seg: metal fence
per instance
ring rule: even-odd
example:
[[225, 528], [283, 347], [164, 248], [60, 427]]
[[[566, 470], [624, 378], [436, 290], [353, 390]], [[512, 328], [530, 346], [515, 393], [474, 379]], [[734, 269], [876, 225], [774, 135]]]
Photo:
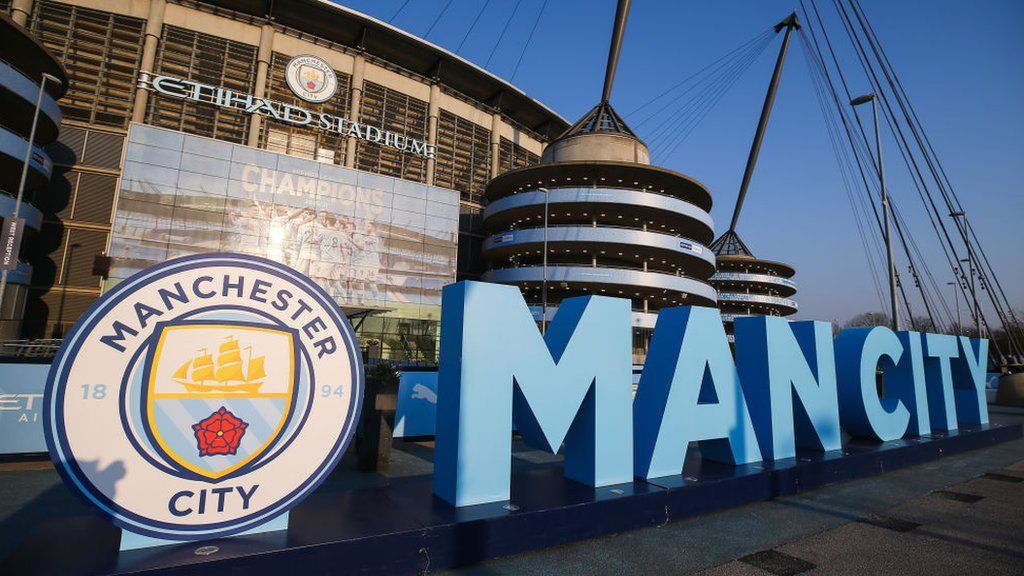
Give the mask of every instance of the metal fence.
[[38, 339], [34, 340], [12, 340], [0, 341], [0, 358], [53, 358], [56, 354], [62, 342], [62, 339]]

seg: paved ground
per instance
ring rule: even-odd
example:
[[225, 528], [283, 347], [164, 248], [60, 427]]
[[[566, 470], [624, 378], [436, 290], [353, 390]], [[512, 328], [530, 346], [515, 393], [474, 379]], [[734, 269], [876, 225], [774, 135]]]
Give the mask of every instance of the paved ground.
[[[822, 489], [649, 528], [485, 562], [478, 565], [436, 573], [448, 576], [548, 575], [552, 574], [631, 575], [699, 574], [703, 576], [742, 576], [839, 574], [1024, 575], [1024, 439]], [[992, 416], [1007, 421], [1024, 421], [1024, 410], [992, 407]]]
[[[962, 454], [898, 471], [664, 525], [495, 560], [455, 570], [433, 572], [449, 576], [473, 576], [575, 574], [601, 575], [698, 574], [711, 576], [785, 574], [928, 574], [1024, 575], [1024, 440]], [[0, 463], [0, 560], [10, 553], [28, 527], [43, 518], [78, 513], [83, 507], [63, 486], [48, 461]], [[384, 475], [350, 474], [343, 469], [353, 465], [349, 459], [328, 482], [338, 488], [387, 482], [392, 477], [429, 474], [431, 451], [428, 445], [403, 443], [395, 454], [391, 473]], [[515, 466], [559, 465], [557, 457], [519, 448], [514, 451]], [[1024, 410], [993, 407], [993, 418], [1024, 423]]]

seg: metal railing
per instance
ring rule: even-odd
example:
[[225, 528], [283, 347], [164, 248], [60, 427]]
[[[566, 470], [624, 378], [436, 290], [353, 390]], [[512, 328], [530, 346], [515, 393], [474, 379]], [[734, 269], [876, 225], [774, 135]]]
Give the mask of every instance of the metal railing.
[[0, 341], [0, 358], [53, 358], [56, 354], [62, 342], [62, 339], [39, 339], [35, 340], [14, 340]]

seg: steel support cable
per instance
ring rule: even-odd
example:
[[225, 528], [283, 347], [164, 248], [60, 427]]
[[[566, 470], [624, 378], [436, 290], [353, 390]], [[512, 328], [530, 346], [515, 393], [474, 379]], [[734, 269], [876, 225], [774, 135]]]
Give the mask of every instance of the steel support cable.
[[[858, 149], [857, 142], [853, 137], [849, 123], [846, 119], [844, 106], [840, 101], [830, 77], [814, 33], [813, 25], [807, 15], [806, 9], [801, 0], [801, 7], [804, 12], [806, 21], [813, 41], [817, 57], [812, 59], [821, 67], [828, 84], [836, 110], [839, 114], [849, 143], [858, 167], [858, 171], [864, 184], [866, 195], [870, 201], [880, 235], [884, 235], [884, 231], [874, 198], [871, 194], [871, 187], [864, 172]], [[908, 302], [897, 270], [895, 274], [897, 284], [904, 295], [904, 301]], [[834, 60], [845, 89], [849, 93], [838, 64], [838, 60]], [[870, 157], [870, 151], [865, 148], [863, 153]], [[805, 35], [802, 35], [804, 42], [809, 44]], [[822, 26], [822, 35], [827, 34]]]
[[[901, 240], [905, 254], [910, 262], [912, 274], [913, 274], [924, 305], [930, 311], [931, 306], [924, 288], [920, 283], [919, 276], [917, 272], [917, 268], [924, 268], [930, 276], [931, 273], [927, 266], [927, 261], [922, 258], [920, 267], [914, 264], [914, 260], [910, 252], [907, 248], [907, 244], [902, 232], [900, 230]], [[907, 151], [904, 146], [899, 146], [900, 142], [898, 140], [897, 144], [904, 162], [911, 174], [912, 180], [919, 195], [922, 194], [921, 188], [908, 161]], [[827, 33], [824, 29], [823, 22], [813, 0], [811, 0], [812, 8], [814, 8], [823, 36], [828, 44], [831, 53], [835, 59], [834, 51], [831, 46], [831, 42], [828, 38]], [[861, 135], [861, 143], [866, 149], [868, 146], [866, 132], [858, 117], [858, 125]], [[898, 130], [898, 126], [893, 126], [893, 119], [890, 115], [886, 115], [885, 119], [891, 130], [896, 134]], [[879, 96], [884, 101], [884, 94], [878, 89], [877, 84], [872, 84]], [[943, 302], [943, 306], [947, 308], [942, 292], [938, 292], [939, 297]], [[934, 314], [929, 313], [930, 320], [934, 325]], [[929, 219], [934, 229], [935, 224], [929, 213]], [[847, 96], [850, 96], [849, 92], [844, 79], [844, 87], [847, 92]], [[950, 259], [943, 246], [944, 254], [949, 262]], [[895, 202], [890, 202], [894, 209], [894, 213], [896, 213]], [[862, 67], [866, 67], [864, 59], [861, 59]], [[872, 165], [874, 165], [875, 159], [871, 158]], [[838, 70], [839, 67], [837, 59], [835, 61]], [[862, 56], [858, 51], [858, 57]], [[841, 70], [839, 72], [841, 76]]]
[[[711, 73], [697, 81], [668, 101], [659, 108], [642, 119], [638, 122], [633, 124], [634, 128], [638, 128], [656, 117], [662, 112], [674, 104], [678, 103], [685, 95], [700, 87], [703, 83], [714, 80], [717, 74], [729, 69], [737, 62], [741, 61], [745, 58], [753, 51], [757, 51], [761, 43], [748, 47], [748, 49], [738, 53], [727, 59], [720, 58], [716, 63], [720, 62], [721, 66], [714, 69]], [[709, 65], [697, 73], [689, 77], [687, 80], [696, 78], [712, 67]], [[669, 116], [672, 117], [680, 111], [677, 109]], [[770, 36], [765, 36], [761, 41], [770, 40]], [[692, 99], [682, 105], [687, 106], [692, 100]]]
[[[864, 186], [865, 194], [871, 206], [879, 234], [883, 234], [883, 227], [874, 196], [871, 193], [871, 187], [859, 155], [857, 153], [857, 144], [853, 136], [851, 127], [846, 115], [846, 108], [840, 99], [830, 75], [814, 30], [813, 23], [810, 19], [802, 0], [800, 0], [801, 8], [804, 13], [807, 30], [809, 31], [816, 55], [815, 61], [820, 68], [828, 86], [835, 108], [838, 113], [857, 166], [858, 173]], [[841, 68], [828, 40], [827, 34], [822, 24], [820, 28], [824, 39], [828, 45], [837, 74], [848, 97], [849, 93]], [[801, 29], [801, 36], [806, 35]], [[814, 7], [813, 0], [811, 0], [812, 7]]]
[[[922, 267], [925, 269], [927, 275], [931, 276], [930, 270], [927, 267], [927, 263], [922, 258], [921, 262], [922, 266], [915, 265], [914, 258], [907, 245], [908, 243], [902, 230], [905, 226], [901, 227], [897, 221], [897, 230], [901, 238], [901, 244], [910, 266], [910, 270], [916, 285], [921, 295], [922, 301], [925, 306], [930, 321], [935, 325], [934, 315], [931, 310], [931, 306], [927, 295], [923, 286], [920, 281], [920, 277], [917, 270]], [[826, 42], [847, 96], [850, 96], [848, 87], [844, 78], [833, 48], [825, 30], [824, 25], [816, 6], [812, 0], [812, 7], [815, 11], [815, 15], [818, 21], [818, 25], [822, 30], [823, 38]], [[805, 6], [800, 2], [805, 15], [805, 20], [808, 24], [820, 58], [820, 47], [817, 47], [817, 39], [813, 29], [814, 21], [810, 19], [809, 15]], [[867, 149], [866, 136], [863, 131], [863, 126], [861, 126], [861, 133], [865, 156], [871, 156]], [[894, 210], [894, 214], [898, 214], [895, 204], [891, 203]], [[917, 248], [918, 257], [920, 258], [920, 252]], [[839, 104], [841, 112], [844, 109]], [[870, 162], [874, 165], [873, 157]], [[819, 65], [824, 66], [823, 61]], [[943, 299], [943, 305], [945, 308], [945, 303]], [[911, 241], [913, 244], [913, 237]]]
[[726, 79], [721, 84], [703, 94], [694, 104], [691, 109], [692, 113], [683, 115], [667, 130], [661, 143], [652, 148], [653, 153], [660, 157], [666, 157], [676, 150], [679, 144], [685, 140], [697, 125], [701, 123], [706, 116], [718, 103], [742, 74], [738, 73]]
[[522, 0], [517, 0], [517, 1], [510, 15], [506, 20], [496, 42], [489, 55], [483, 67], [487, 68], [505, 36], [506, 33], [522, 2]]
[[[809, 0], [809, 1], [819, 23], [819, 27], [824, 41], [829, 50], [833, 62], [836, 68], [837, 73], [843, 85], [846, 94], [848, 98], [851, 97], [848, 86], [845, 81], [845, 77], [843, 76], [841, 67], [839, 63], [830, 39], [829, 39], [827, 31], [824, 26], [823, 22], [815, 4], [814, 0]], [[866, 148], [867, 146], [867, 140], [865, 132], [862, 125], [860, 125], [861, 138], [859, 142], [855, 143], [851, 136], [851, 145], [856, 149], [858, 144]], [[956, 271], [956, 267], [953, 263], [954, 259], [950, 257], [945, 248], [943, 244], [943, 252], [951, 266]], [[939, 224], [942, 225], [941, 216], [938, 212], [937, 208], [935, 208], [936, 215], [939, 219]], [[935, 222], [932, 220], [933, 228], [935, 227]], [[812, 38], [815, 38], [812, 28]], [[872, 158], [872, 166], [874, 166], [874, 161]], [[838, 98], [837, 100], [837, 105], [842, 106], [838, 103]], [[940, 236], [940, 245], [941, 243], [941, 234]], [[804, 8], [805, 13], [806, 15], [806, 8]], [[857, 57], [860, 57], [859, 52]], [[917, 181], [915, 179], [915, 186]], [[803, 8], [802, 1], [801, 4]]]
[[[743, 185], [739, 188], [744, 188], [750, 184], [750, 178], [757, 160], [757, 152], [766, 127], [779, 78], [785, 58], [785, 52], [793, 32], [795, 25], [786, 28], [783, 38], [783, 42], [772, 73], [772, 79], [762, 112], [755, 135], [758, 142], [754, 143], [751, 154], [743, 176]], [[675, 143], [665, 155], [670, 158], [696, 128], [715, 108], [720, 100], [749, 69], [771, 43], [774, 38], [770, 37], [765, 44], [755, 51], [753, 59], [741, 69], [739, 73], [711, 103], [708, 107], [699, 114], [689, 126], [680, 134]], [[736, 210], [733, 214], [730, 230], [734, 228], [745, 192], [741, 189], [736, 201]]]
[[430, 34], [434, 28], [442, 18], [452, 4], [454, 0], [448, 0], [429, 27], [426, 32], [423, 36], [423, 38], [427, 38]]
[[[924, 290], [924, 286], [920, 284], [919, 269], [923, 271], [935, 285], [934, 277], [927, 262], [920, 250], [911, 231], [909, 235], [911, 244], [918, 258], [919, 264], [915, 265], [908, 252], [908, 260], [911, 264], [911, 271], [914, 276], [926, 308], [931, 308]], [[907, 151], [901, 147], [897, 146], [904, 163], [910, 173], [911, 169], [910, 161], [907, 156]], [[952, 314], [941, 291], [936, 290], [936, 294], [951, 319]], [[913, 176], [911, 180], [918, 195], [924, 200], [922, 187]], [[903, 222], [902, 227], [909, 229], [901, 213], [893, 203], [894, 214]], [[932, 215], [926, 208], [925, 212], [933, 229], [937, 229]], [[945, 245], [939, 242], [947, 261], [950, 261]], [[930, 318], [934, 324], [934, 317], [930, 314]]]
[[841, 143], [839, 122], [835, 116], [835, 108], [828, 105], [824, 82], [821, 72], [817, 70], [813, 56], [809, 52], [810, 48], [806, 36], [800, 35], [801, 45], [805, 51], [805, 63], [811, 72], [810, 76], [815, 87], [816, 95], [819, 99], [818, 105], [825, 120], [825, 126], [828, 130], [829, 139], [833, 141], [833, 150], [843, 176], [847, 197], [853, 211], [853, 219], [867, 259], [871, 280], [878, 295], [880, 305], [885, 309], [886, 299], [879, 275], [881, 265], [876, 261], [876, 257], [882, 262], [885, 258], [878, 235], [869, 235], [865, 233], [861, 217], [866, 220], [869, 218], [867, 205], [859, 194], [854, 194], [855, 169], [846, 148]]
[[[847, 32], [856, 43], [859, 53], [863, 54], [862, 64], [865, 68], [865, 72], [870, 74], [876, 85], [880, 90], [881, 85], [876, 76], [873, 69], [867, 62], [868, 61], [867, 54], [860, 43], [859, 38], [854, 35], [852, 22], [846, 14], [843, 6], [837, 6], [849, 27]], [[970, 257], [970, 261], [974, 262], [978, 261], [967, 235], [966, 226], [961, 226], [960, 221], [954, 221], [967, 249]], [[952, 213], [953, 207], [947, 192], [943, 189], [930, 159], [925, 158], [933, 177], [940, 188], [940, 191], [947, 206]], [[989, 290], [989, 298], [997, 315], [1005, 328], [1007, 324], [1004, 311], [1002, 309], [1001, 303], [997, 301], [994, 294]], [[963, 288], [970, 293], [970, 298], [977, 302], [977, 291], [972, 282], [968, 284], [963, 270], [962, 263], [958, 261], [960, 274], [961, 278], [964, 278]], [[978, 309], [976, 314], [973, 306], [971, 309], [971, 316], [978, 322], [984, 325], [987, 330], [992, 334], [992, 327], [986, 316]], [[895, 89], [887, 71], [882, 70], [886, 75], [890, 87], [898, 101], [906, 119], [909, 125], [910, 121], [903, 103], [899, 100], [899, 95], [895, 93]], [[1019, 346], [1014, 335], [1007, 329], [1007, 334], [1008, 344], [1013, 348], [1019, 349]], [[888, 108], [888, 113], [893, 119], [886, 118], [890, 123], [895, 122], [895, 114], [892, 110], [887, 100], [883, 100]], [[1001, 358], [1003, 355], [997, 341], [992, 341], [997, 353]], [[924, 147], [914, 131], [912, 132], [919, 147], [923, 152]], [[876, 50], [874, 50], [877, 60], [881, 63]], [[909, 148], [909, 144], [906, 143], [904, 138], [904, 145]], [[966, 294], [965, 295], [965, 300], [970, 301]], [[983, 282], [980, 289], [984, 289]], [[952, 243], [950, 238], [951, 248], [955, 251], [952, 247]], [[981, 270], [979, 265], [979, 275]], [[916, 169], [916, 160], [914, 163]]]
[[738, 52], [744, 51], [757, 42], [771, 36], [773, 32], [772, 28], [768, 28], [720, 57], [689, 76], [678, 82], [653, 98], [624, 114], [623, 116], [627, 118], [657, 101], [683, 85], [726, 60], [729, 59]]
[[[921, 186], [916, 179], [912, 177], [912, 181], [916, 191], [925, 206], [925, 213], [933, 230], [939, 235], [938, 226], [931, 211], [927, 209], [927, 201]], [[931, 280], [933, 285], [937, 286], [933, 275], [925, 259], [912, 235], [911, 236], [911, 242], [914, 247], [925, 273]], [[953, 270], [952, 259], [946, 245], [941, 240], [941, 236], [938, 236], [940, 240], [939, 245], [948, 264]], [[935, 289], [941, 304], [946, 310], [948, 315], [952, 320], [952, 312], [946, 302], [943, 292]], [[900, 147], [898, 147], [905, 166], [910, 171], [910, 163], [905, 151]]]
[[[909, 152], [909, 146], [898, 127], [893, 128], [894, 116], [891, 109], [887, 104], [884, 93], [881, 92], [881, 88], [866, 58], [866, 54], [854, 32], [842, 6], [833, 0], [835, 6], [843, 20], [844, 28], [858, 56], [862, 69], [885, 106], [883, 110], [884, 116], [894, 133], [898, 135], [897, 145], [906, 147]], [[917, 165], [913, 155], [911, 153], [910, 158], [913, 167], [910, 171], [912, 179], [916, 182], [919, 180], [926, 191], [939, 224], [948, 242], [955, 255], [955, 246], [949, 236], [941, 214], [931, 198], [931, 194], [928, 190], [924, 177]], [[953, 211], [948, 199], [944, 198], [947, 203], [947, 208]], [[962, 266], [959, 266], [961, 275], [963, 275]]]
[[[864, 186], [865, 195], [871, 206], [879, 234], [883, 234], [883, 226], [874, 197], [871, 193], [872, 189], [857, 151], [857, 145], [853, 135], [850, 123], [847, 119], [845, 106], [840, 99], [823, 58], [813, 27], [801, 0], [801, 7], [805, 15], [806, 26], [809, 31], [817, 56], [816, 61], [824, 74], [835, 108], [841, 120], [845, 134], [856, 163], [859, 175]], [[849, 94], [837, 60], [833, 51], [832, 55], [836, 70], [847, 94]], [[826, 32], [822, 26], [822, 33], [827, 41]]]
[[[942, 194], [952, 196], [958, 210], [964, 209], [953, 187], [928, 139], [907, 95], [894, 69], [888, 59], [878, 39], [865, 16], [862, 18], [863, 11], [858, 5], [851, 2], [851, 6], [879, 63], [882, 68], [890, 87], [903, 112], [909, 128], [922, 151], [923, 155]], [[943, 179], [936, 173], [935, 166], [939, 168]], [[947, 197], [947, 203], [951, 203]]]
[[[806, 36], [800, 35], [800, 44], [805, 53], [805, 63], [809, 72], [817, 101], [824, 121], [831, 146], [839, 169], [844, 190], [854, 215], [853, 219], [868, 262], [868, 267], [880, 306], [885, 307], [885, 298], [877, 272], [875, 258], [861, 219], [861, 209], [855, 198], [860, 197], [853, 193], [851, 182], [853, 175], [853, 169], [852, 162], [839, 143], [838, 122], [834, 119], [832, 106], [828, 106], [819, 72], [815, 67], [807, 45]], [[863, 217], [867, 218], [866, 208]], [[877, 240], [876, 236], [869, 237]]]
[[720, 86], [727, 83], [729, 78], [743, 67], [744, 62], [749, 62], [764, 50], [768, 43], [764, 43], [758, 51], [756, 46], [751, 49], [740, 54], [726, 65], [714, 70], [711, 74], [694, 83], [657, 111], [640, 122], [634, 125], [635, 129], [643, 125], [666, 107], [676, 102], [691, 91], [698, 90], [695, 96], [684, 103], [667, 117], [663, 119], [662, 124], [650, 135], [648, 140], [649, 146], [653, 147], [655, 142], [663, 133], [668, 132], [670, 127], [674, 126], [689, 114], [708, 94], [716, 92]]
[[[907, 258], [909, 270], [919, 292], [929, 320], [933, 327], [935, 326], [935, 320], [926, 296], [920, 283], [918, 273], [909, 249], [901, 221], [903, 220], [900, 215], [892, 198], [890, 198], [890, 207], [894, 216], [893, 223], [896, 229], [906, 258]], [[910, 312], [909, 305], [909, 300], [905, 292], [903, 292], [904, 299], [907, 300], [908, 313]]]
[[[918, 179], [930, 198], [931, 194], [927, 187], [927, 183], [917, 163], [916, 158], [911, 151], [910, 147], [884, 92], [864, 49], [843, 6], [837, 0], [833, 0], [837, 10], [843, 19], [845, 29], [857, 52], [862, 68], [885, 107], [883, 110], [886, 121], [899, 139], [896, 143], [901, 147], [901, 152], [905, 149], [910, 161], [908, 169], [916, 186]], [[954, 211], [949, 199], [939, 183], [940, 192], [950, 212]], [[935, 211], [939, 218], [939, 223], [945, 231], [946, 226], [936, 207]], [[921, 147], [920, 139], [910, 129], [920, 149]], [[938, 182], [934, 168], [928, 165], [934, 179]], [[959, 222], [956, 222], [958, 229], [967, 245], [966, 238], [960, 229]], [[950, 237], [950, 246], [954, 247]], [[961, 275], [964, 272], [961, 266]], [[892, 91], [892, 85], [890, 81], [890, 88]]]
[[650, 150], [654, 151], [667, 141], [673, 140], [674, 136], [679, 134], [679, 128], [696, 115], [705, 102], [719, 92], [738, 71], [743, 66], [743, 61], [738, 61], [731, 64], [718, 75], [707, 78], [705, 83], [695, 84], [692, 88], [699, 88], [695, 95], [665, 118], [661, 122], [645, 140]]
[[759, 51], [751, 54], [748, 59], [740, 64], [729, 77], [723, 79], [723, 81], [713, 92], [709, 92], [704, 100], [698, 103], [693, 115], [678, 126], [679, 130], [669, 133], [669, 138], [662, 145], [661, 152], [668, 151], [663, 155], [666, 157], [671, 156], [682, 142], [686, 140], [693, 131], [743, 75], [763, 52], [764, 48]]
[[[932, 326], [936, 325], [934, 315], [931, 310], [931, 306], [920, 282], [919, 268], [927, 268], [927, 262], [923, 260], [919, 264], [915, 262], [914, 256], [909, 248], [907, 239], [904, 230], [907, 226], [900, 224], [901, 215], [896, 200], [890, 195], [889, 202], [891, 211], [896, 218], [894, 222], [903, 252], [908, 262], [908, 268], [918, 290]], [[859, 153], [870, 160], [874, 166], [875, 161], [866, 141], [866, 138], [862, 138], [863, 142], [857, 142]], [[896, 271], [897, 281], [900, 285], [902, 295], [907, 303], [909, 313], [909, 299], [906, 294], [905, 288], [900, 281], [900, 273]], [[906, 164], [906, 154], [904, 150], [898, 147], [903, 158]], [[920, 194], [920, 188], [915, 180], [914, 183]], [[879, 186], [879, 193], [882, 193]], [[911, 241], [913, 241], [911, 232]]]
[[[843, 21], [845, 29], [857, 52], [861, 65], [881, 100], [887, 121], [895, 131], [903, 145], [909, 151], [910, 147], [902, 130], [899, 126], [891, 106], [874, 69], [871, 65], [867, 53], [841, 0], [832, 0]], [[967, 249], [972, 261], [978, 262], [965, 229], [958, 220], [954, 218], [954, 223]], [[930, 159], [926, 157], [925, 160], [936, 182], [940, 184], [940, 192], [950, 212], [955, 212], [954, 207], [948, 195], [941, 185]], [[1005, 327], [1007, 323], [1001, 305], [989, 289], [989, 298], [997, 315]], [[976, 315], [972, 306], [972, 315], [991, 332], [991, 324], [979, 308]], [[1012, 332], [1007, 329], [1007, 335], [1010, 345], [1019, 350], [1020, 346]], [[971, 299], [977, 300], [977, 290], [972, 283], [967, 286]], [[924, 178], [912, 153], [911, 155], [912, 163], [920, 179], [924, 182]], [[963, 270], [962, 262], [958, 262], [961, 275], [967, 277]], [[997, 343], [993, 341], [998, 353], [1002, 355]], [[902, 101], [897, 98], [899, 104], [903, 107]], [[918, 141], [919, 147], [923, 149], [923, 145]], [[955, 253], [952, 241], [948, 239]], [[876, 60], [880, 60], [876, 51]]]
[[[909, 98], [899, 78], [891, 64], [884, 50], [877, 38], [869, 21], [865, 19], [868, 29], [875, 39], [886, 65], [892, 72], [899, 93], [906, 102], [914, 122], [917, 126], [929, 154], [933, 157], [946, 186], [950, 191], [959, 209], [963, 210], [962, 205], [945, 170], [926, 133]], [[990, 262], [982, 244], [972, 228], [969, 233], [978, 247], [983, 261], [994, 284], [1007, 307], [1012, 324], [1016, 327], [1021, 336], [1024, 337], [1024, 326], [1020, 322]], [[1008, 328], [1004, 324], [1004, 329]]]
[[517, 74], [526, 52], [538, 27], [540, 21], [549, 0], [544, 0], [532, 26], [529, 34], [514, 68], [510, 80], [514, 80]]
[[455, 51], [457, 55], [461, 50], [470, 35], [475, 28], [484, 13], [492, 0], [486, 0], [480, 10], [477, 14], [469, 28]]
[[[925, 275], [932, 283], [940, 303], [947, 313], [948, 318], [952, 318], [952, 313], [941, 291], [937, 288], [937, 284], [928, 264], [915, 239], [913, 233], [909, 233], [909, 242], [920, 264], [914, 266], [913, 259], [908, 256], [912, 266], [911, 272], [914, 276], [926, 308], [931, 308], [927, 297], [924, 286], [920, 284], [920, 277], [917, 269], [923, 270]], [[910, 229], [902, 213], [894, 203], [893, 208], [894, 215], [898, 218], [905, 229]], [[906, 157], [906, 153], [900, 147], [900, 153], [909, 171], [909, 163]], [[949, 258], [945, 245], [939, 243], [948, 262]], [[915, 179], [914, 185], [920, 197], [923, 193]], [[935, 226], [931, 213], [925, 210], [934, 230]]]
[[[907, 294], [906, 289], [899, 271], [899, 266], [895, 263], [895, 254], [892, 266], [894, 274], [896, 278], [896, 284], [903, 299], [904, 305], [908, 316], [906, 325], [912, 326], [913, 322], [913, 313], [910, 307], [910, 300]], [[905, 256], [910, 262], [910, 256], [901, 226], [898, 223], [899, 219], [895, 216], [897, 212], [896, 204], [890, 195], [889, 202], [890, 211], [894, 216], [891, 223], [893, 228], [895, 229]], [[931, 320], [931, 314], [929, 310], [929, 316]], [[911, 261], [910, 266], [914, 266]]]
[[678, 112], [678, 116], [675, 120], [669, 119], [661, 128], [660, 143], [652, 143], [651, 147], [652, 151], [667, 151], [674, 152], [680, 143], [685, 140], [737, 81], [744, 74], [763, 52], [770, 42], [764, 42], [758, 50], [749, 52], [742, 60], [736, 62], [694, 99], [690, 101]]
[[[947, 190], [958, 209], [963, 212], [963, 206], [937, 154], [934, 149], [898, 76], [858, 0], [851, 0], [850, 4], [885, 75], [891, 90], [899, 103], [907, 123], [919, 146], [926, 160], [940, 189], [945, 194]], [[985, 252], [984, 248], [973, 229], [961, 231], [970, 251], [970, 239], [976, 246], [976, 252], [981, 254], [984, 265], [988, 270], [988, 274], [997, 289], [1013, 325], [1024, 335], [1011, 305]], [[1002, 314], [1000, 318], [1009, 336], [1011, 330]], [[979, 280], [984, 290], [984, 280], [979, 272]]]
[[401, 12], [403, 12], [410, 2], [410, 0], [405, 0], [398, 9], [387, 21], [389, 23], [393, 22]]
[[[822, 36], [827, 47], [836, 70], [837, 75], [842, 85], [845, 96], [845, 101], [841, 103], [837, 100], [837, 104], [844, 110], [845, 103], [850, 101], [853, 97], [848, 85], [826, 29], [816, 5], [815, 0], [808, 0], [815, 13]], [[857, 126], [859, 134], [861, 138], [861, 143], [868, 152], [867, 156], [877, 175], [878, 169], [876, 164], [876, 160], [870, 152], [870, 145], [868, 140], [867, 133], [858, 115], [854, 111], [853, 116]], [[807, 17], [806, 8], [804, 8], [805, 15]], [[817, 47], [817, 41], [815, 37], [815, 44]], [[812, 37], [814, 37], [813, 30], [812, 31]], [[804, 3], [801, 1], [802, 8]], [[820, 47], [818, 50], [820, 56]]]
[[[937, 284], [934, 277], [930, 269], [926, 264], [926, 260], [917, 243], [912, 233], [908, 234], [910, 246], [914, 253], [917, 260], [922, 263], [921, 269], [925, 275], [918, 274], [916, 270], [912, 270], [913, 276], [927, 310], [931, 307], [926, 281], [931, 283], [935, 296], [945, 313], [947, 318], [952, 318], [952, 313], [942, 295], [941, 291], [937, 289]], [[895, 214], [904, 228], [909, 230], [909, 225], [906, 221], [901, 212]], [[934, 316], [929, 315], [933, 328], [938, 329], [939, 325], [935, 321]]]
[[[692, 133], [715, 107], [749, 67], [749, 64], [727, 84], [722, 87], [716, 95], [701, 109], [697, 113], [685, 127], [679, 131], [678, 135], [673, 140], [666, 143], [660, 155], [666, 159], [672, 156], [682, 143], [685, 142]], [[751, 63], [756, 60], [756, 57]]]

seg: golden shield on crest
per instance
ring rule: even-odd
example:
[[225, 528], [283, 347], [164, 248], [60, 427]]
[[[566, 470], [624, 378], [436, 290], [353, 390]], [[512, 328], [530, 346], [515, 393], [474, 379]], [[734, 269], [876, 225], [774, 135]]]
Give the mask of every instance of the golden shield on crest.
[[299, 74], [302, 85], [305, 89], [311, 92], [317, 92], [325, 86], [326, 80], [326, 74], [321, 70], [312, 66], [306, 65], [299, 66]]
[[157, 328], [150, 354], [142, 402], [146, 431], [156, 448], [172, 467], [187, 475], [217, 481], [248, 468], [269, 451], [286, 427], [293, 410], [297, 385], [297, 335], [289, 329], [237, 322], [198, 322], [166, 323]]

